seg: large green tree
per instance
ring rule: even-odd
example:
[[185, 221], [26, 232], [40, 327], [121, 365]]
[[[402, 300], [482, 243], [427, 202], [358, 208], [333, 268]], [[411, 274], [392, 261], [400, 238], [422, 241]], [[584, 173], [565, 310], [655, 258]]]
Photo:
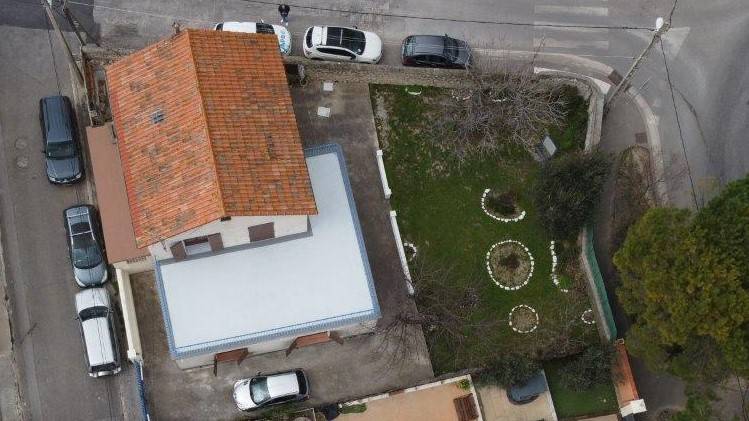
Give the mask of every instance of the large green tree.
[[659, 208], [650, 210], [629, 231], [623, 245], [614, 258], [623, 283], [617, 292], [625, 311], [633, 316], [634, 324], [628, 336], [633, 353], [641, 356], [654, 368], [666, 369], [678, 375], [698, 380], [718, 380], [727, 369], [749, 376], [749, 177], [728, 185], [721, 194], [695, 215], [685, 210]]

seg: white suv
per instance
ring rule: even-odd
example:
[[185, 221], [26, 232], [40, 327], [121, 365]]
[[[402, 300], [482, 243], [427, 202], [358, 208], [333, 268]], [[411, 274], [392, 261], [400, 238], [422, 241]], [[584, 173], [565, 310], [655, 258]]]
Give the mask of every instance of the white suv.
[[382, 41], [379, 36], [374, 33], [360, 30], [355, 28], [328, 26], [314, 26], [307, 29], [304, 37], [303, 50], [306, 57], [314, 59], [337, 61], [351, 61], [374, 64], [380, 60], [382, 53]]
[[114, 318], [114, 311], [107, 291], [103, 288], [88, 288], [76, 294], [75, 299], [77, 318], [80, 323], [80, 329], [83, 342], [89, 376], [96, 377], [117, 374], [121, 369], [117, 337]]

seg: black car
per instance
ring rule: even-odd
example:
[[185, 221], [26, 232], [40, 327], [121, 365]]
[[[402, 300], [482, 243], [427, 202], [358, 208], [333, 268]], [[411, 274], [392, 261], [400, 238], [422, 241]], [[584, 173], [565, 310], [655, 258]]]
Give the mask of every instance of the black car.
[[69, 98], [64, 96], [51, 96], [40, 99], [40, 121], [42, 130], [44, 146], [43, 150], [46, 160], [46, 173], [50, 182], [57, 184], [70, 184], [79, 181], [83, 178], [83, 167], [81, 159], [74, 113]]
[[540, 371], [523, 384], [510, 386], [507, 390], [507, 396], [510, 402], [517, 405], [526, 404], [534, 401], [541, 394], [548, 390], [548, 386], [544, 372]]
[[462, 69], [470, 67], [472, 60], [471, 49], [465, 41], [452, 38], [446, 35], [442, 36], [432, 35], [413, 35], [407, 37], [402, 44], [402, 64], [406, 66], [414, 66]]

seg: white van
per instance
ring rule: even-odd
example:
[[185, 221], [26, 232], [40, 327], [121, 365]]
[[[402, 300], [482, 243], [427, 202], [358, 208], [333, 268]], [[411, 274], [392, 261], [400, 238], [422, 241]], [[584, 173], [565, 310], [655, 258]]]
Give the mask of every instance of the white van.
[[117, 374], [121, 371], [120, 356], [114, 320], [114, 311], [107, 291], [103, 288], [90, 288], [77, 293], [75, 297], [76, 310], [81, 332], [89, 375], [93, 377], [98, 377]]
[[233, 32], [256, 33], [275, 34], [278, 40], [280, 52], [285, 55], [289, 55], [291, 51], [291, 44], [292, 40], [290, 32], [284, 27], [280, 25], [270, 24], [262, 22], [222, 22], [215, 25], [213, 29], [217, 30]]

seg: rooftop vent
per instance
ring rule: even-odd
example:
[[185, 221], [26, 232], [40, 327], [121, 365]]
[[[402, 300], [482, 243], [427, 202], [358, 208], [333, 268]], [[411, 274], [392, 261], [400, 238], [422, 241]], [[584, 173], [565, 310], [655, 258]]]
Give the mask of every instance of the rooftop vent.
[[151, 114], [151, 119], [154, 124], [156, 124], [160, 123], [164, 120], [165, 116], [163, 111], [162, 110], [158, 110]]

